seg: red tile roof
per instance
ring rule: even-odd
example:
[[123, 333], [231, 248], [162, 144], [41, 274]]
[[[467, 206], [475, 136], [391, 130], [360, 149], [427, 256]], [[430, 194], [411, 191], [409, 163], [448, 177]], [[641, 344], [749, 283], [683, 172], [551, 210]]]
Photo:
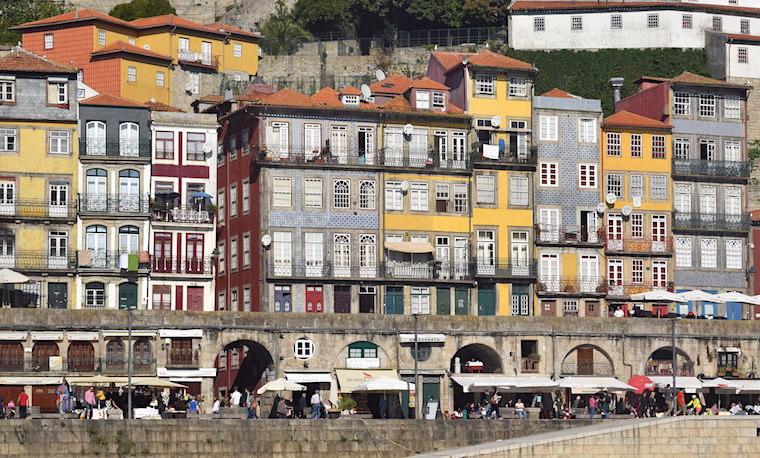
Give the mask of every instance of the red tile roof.
[[13, 72], [24, 72], [53, 74], [68, 73], [77, 73], [77, 68], [52, 61], [42, 56], [30, 52], [22, 48], [16, 48], [6, 55], [0, 58], [0, 71]]
[[209, 94], [196, 98], [194, 102], [203, 103], [212, 103], [214, 104], [222, 102], [225, 100], [225, 96], [218, 94]]
[[603, 119], [603, 126], [608, 127], [630, 127], [639, 128], [662, 129], [671, 129], [672, 125], [623, 110]]
[[331, 107], [341, 107], [344, 105], [340, 102], [338, 93], [334, 89], [330, 87], [325, 87], [310, 97], [312, 103], [318, 106]]
[[391, 74], [382, 80], [376, 81], [369, 85], [370, 88], [373, 93], [384, 94], [403, 95], [413, 84], [413, 80], [401, 74]]
[[251, 32], [231, 25], [218, 22], [207, 24], [205, 26], [214, 30], [223, 30], [224, 32], [239, 35], [257, 38], [260, 38], [260, 34], [255, 32]]
[[427, 77], [424, 76], [419, 78], [414, 79], [411, 87], [417, 89], [423, 89], [438, 90], [449, 91], [450, 89], [446, 86]]
[[581, 97], [575, 95], [558, 88], [554, 88], [540, 95], [543, 97], [562, 98], [573, 98], [577, 99]]
[[342, 88], [341, 88], [339, 92], [342, 95], [362, 95], [362, 93], [360, 89], [353, 86], [346, 86]]
[[466, 60], [468, 64], [476, 67], [491, 68], [505, 70], [519, 70], [535, 72], [536, 68], [531, 64], [502, 54], [501, 55], [489, 50], [483, 50], [477, 53], [466, 53], [444, 52], [438, 51], [432, 52], [432, 56], [438, 60], [444, 68], [447, 73], [451, 72]]
[[751, 213], [751, 218], [753, 222], [758, 221], [760, 221], [760, 210], [752, 210]]
[[184, 112], [184, 110], [155, 100], [149, 100], [151, 101], [146, 101], [143, 105], [152, 111], [161, 112]]
[[284, 88], [272, 94], [262, 98], [259, 102], [269, 105], [283, 106], [302, 107], [313, 107], [315, 104], [310, 97], [294, 90], [288, 88]]
[[171, 62], [172, 61], [171, 57], [167, 56], [142, 48], [130, 44], [123, 41], [117, 41], [91, 53], [94, 56], [118, 53], [124, 53], [138, 55]]
[[760, 15], [760, 8], [740, 7], [739, 6], [710, 4], [675, 1], [558, 1], [533, 0], [516, 0], [509, 9], [512, 13], [518, 12], [578, 10], [609, 10], [613, 9], [617, 11], [651, 9], [665, 10], [670, 9], [677, 10], [714, 12], [730, 14], [735, 13], [742, 13], [748, 15]]
[[684, 71], [680, 74], [671, 78], [644, 76], [635, 81], [638, 84], [645, 81], [654, 82], [666, 82], [705, 86], [718, 86], [730, 88], [748, 89], [749, 87], [744, 85], [732, 83]]
[[80, 105], [97, 106], [119, 107], [134, 108], [146, 108], [145, 106], [131, 100], [109, 94], [104, 93], [79, 101]]
[[752, 43], [760, 42], [760, 35], [735, 34], [725, 34], [725, 36], [729, 41], [748, 42], [754, 42]]
[[126, 21], [113, 17], [105, 13], [92, 9], [88, 9], [84, 8], [39, 20], [26, 23], [13, 27], [13, 29], [24, 29], [50, 25], [87, 21], [97, 20], [127, 27], [130, 27], [130, 23]]

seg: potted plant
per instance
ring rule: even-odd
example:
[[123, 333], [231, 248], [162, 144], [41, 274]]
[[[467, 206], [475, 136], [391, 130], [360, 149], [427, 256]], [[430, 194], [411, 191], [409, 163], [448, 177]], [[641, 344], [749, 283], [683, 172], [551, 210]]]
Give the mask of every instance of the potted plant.
[[533, 351], [535, 352], [530, 353], [528, 357], [531, 360], [538, 362], [540, 362], [541, 358], [541, 356], [537, 351]]

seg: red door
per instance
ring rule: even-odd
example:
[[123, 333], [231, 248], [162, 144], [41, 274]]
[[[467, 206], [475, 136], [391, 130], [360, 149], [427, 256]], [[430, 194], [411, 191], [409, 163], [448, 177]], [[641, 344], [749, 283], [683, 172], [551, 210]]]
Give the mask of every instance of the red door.
[[203, 287], [187, 286], [187, 311], [203, 311], [203, 298], [204, 294]]
[[203, 257], [204, 239], [203, 234], [187, 234], [186, 239], [186, 254], [185, 261], [187, 273], [203, 273], [204, 271]]
[[541, 309], [542, 316], [556, 316], [556, 301], [552, 300], [541, 301], [541, 305], [542, 311]]
[[668, 317], [669, 311], [669, 307], [668, 305], [658, 304], [653, 304], [652, 307], [652, 316], [655, 317]]
[[323, 310], [323, 286], [307, 285], [306, 288], [306, 313], [321, 313]]
[[171, 233], [156, 232], [154, 235], [153, 269], [154, 272], [172, 272], [172, 238]]

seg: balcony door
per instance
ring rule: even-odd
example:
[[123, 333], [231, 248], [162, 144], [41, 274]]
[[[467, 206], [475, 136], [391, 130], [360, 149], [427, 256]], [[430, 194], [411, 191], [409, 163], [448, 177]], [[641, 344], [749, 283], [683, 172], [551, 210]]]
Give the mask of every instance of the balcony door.
[[86, 125], [86, 155], [95, 155], [102, 156], [106, 155], [106, 127], [104, 122], [98, 121], [89, 121]]
[[120, 254], [128, 254], [137, 253], [139, 250], [139, 229], [137, 226], [127, 225], [119, 228], [119, 250]]
[[107, 171], [103, 169], [89, 169], [86, 173], [87, 177], [86, 177], [85, 210], [91, 212], [104, 212], [107, 208]]
[[137, 213], [140, 209], [140, 174], [137, 170], [128, 169], [119, 172], [119, 211], [127, 213]]
[[415, 129], [411, 136], [409, 148], [409, 165], [412, 167], [425, 167], [428, 157], [428, 147], [427, 130], [419, 129], [420, 130]]
[[69, 185], [66, 183], [51, 183], [49, 186], [49, 216], [54, 217], [67, 217], [69, 212], [68, 209], [69, 197]]
[[358, 137], [357, 141], [358, 145], [358, 156], [359, 164], [375, 164], [375, 154], [374, 133], [374, 129], [371, 127], [358, 127]]
[[667, 249], [667, 215], [652, 215], [651, 219], [652, 229], [652, 245], [651, 252], [665, 252]]
[[543, 285], [546, 291], [556, 292], [559, 291], [560, 275], [560, 265], [559, 256], [555, 254], [542, 254], [540, 264], [540, 281]]
[[618, 259], [608, 259], [608, 272], [607, 272], [609, 288], [610, 288], [610, 294], [616, 296], [622, 296], [624, 292], [623, 283], [623, 261]]
[[451, 277], [451, 255], [450, 238], [443, 236], [436, 236], [436, 245], [435, 249], [436, 251], [435, 258], [439, 268], [439, 278], [443, 279], [447, 279]]
[[385, 140], [384, 144], [385, 148], [385, 165], [390, 166], [399, 166], [403, 165], [403, 134], [401, 129], [385, 129]]
[[483, 275], [495, 275], [495, 264], [496, 260], [495, 243], [495, 232], [491, 230], [477, 230], [477, 264], [478, 274]]
[[50, 231], [48, 237], [49, 255], [47, 267], [51, 269], [64, 269], [68, 267], [68, 231]]
[[597, 255], [581, 255], [580, 260], [580, 279], [581, 283], [580, 286], [581, 292], [595, 292], [598, 285], [599, 277], [599, 260]]
[[530, 259], [529, 254], [528, 231], [516, 231], [511, 233], [510, 249], [511, 253], [510, 265], [511, 264], [512, 275], [516, 275], [525, 276], [529, 274]]
[[306, 276], [313, 277], [322, 277], [324, 273], [324, 252], [323, 233], [304, 233], [304, 253], [306, 272]]
[[185, 273], [203, 273], [204, 269], [204, 264], [203, 260], [204, 256], [204, 238], [203, 234], [186, 234], [186, 241], [185, 266]]
[[173, 270], [172, 249], [172, 237], [171, 233], [157, 232], [154, 235], [153, 262], [153, 271], [158, 272], [170, 272]]
[[623, 249], [622, 234], [623, 236], [623, 222], [622, 215], [618, 214], [607, 214], [607, 243], [609, 249], [619, 251]]
[[687, 184], [675, 184], [675, 196], [674, 207], [677, 213], [682, 213], [687, 214], [691, 213], [692, 209], [692, 201], [691, 203], [692, 190], [691, 185]]
[[350, 234], [334, 234], [333, 249], [334, 253], [333, 258], [334, 275], [337, 277], [351, 277], [350, 246]]
[[469, 240], [465, 237], [454, 237], [454, 278], [459, 279], [465, 278], [469, 273]]
[[330, 148], [332, 156], [337, 158], [339, 164], [346, 164], [348, 161], [348, 134], [346, 126], [332, 126], [331, 131], [331, 141]]
[[204, 41], [202, 43], [202, 63], [205, 65], [212, 65], [212, 43]]
[[715, 221], [717, 209], [717, 201], [716, 197], [717, 189], [715, 185], [700, 185], [699, 193], [700, 205], [700, 216], [703, 221], [710, 222]]
[[99, 225], [94, 225], [86, 228], [85, 248], [91, 253], [91, 267], [98, 267], [102, 268], [106, 267], [107, 251], [107, 231], [105, 226]]
[[119, 309], [129, 309], [127, 308], [137, 309], [137, 284], [133, 282], [126, 282], [119, 284], [118, 290], [119, 304]]
[[139, 127], [137, 123], [126, 122], [119, 125], [119, 154], [123, 157], [137, 157], [139, 154]]
[[542, 241], [550, 241], [555, 242], [559, 241], [559, 209], [554, 209], [542, 208], [539, 213], [540, 223], [539, 229], [540, 231]]
[[0, 181], [0, 215], [13, 215], [15, 212], [15, 181]]
[[725, 211], [727, 218], [730, 222], [739, 222], [742, 214], [742, 203], [741, 188], [736, 186], [727, 186], [724, 191], [725, 195]]

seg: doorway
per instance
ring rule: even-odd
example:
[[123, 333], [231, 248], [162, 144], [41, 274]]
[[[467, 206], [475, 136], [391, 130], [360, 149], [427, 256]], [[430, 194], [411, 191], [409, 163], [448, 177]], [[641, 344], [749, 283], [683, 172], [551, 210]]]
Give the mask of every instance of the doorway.
[[65, 283], [52, 282], [48, 284], [48, 308], [59, 309], [66, 309], [68, 304], [68, 299], [67, 284]]

